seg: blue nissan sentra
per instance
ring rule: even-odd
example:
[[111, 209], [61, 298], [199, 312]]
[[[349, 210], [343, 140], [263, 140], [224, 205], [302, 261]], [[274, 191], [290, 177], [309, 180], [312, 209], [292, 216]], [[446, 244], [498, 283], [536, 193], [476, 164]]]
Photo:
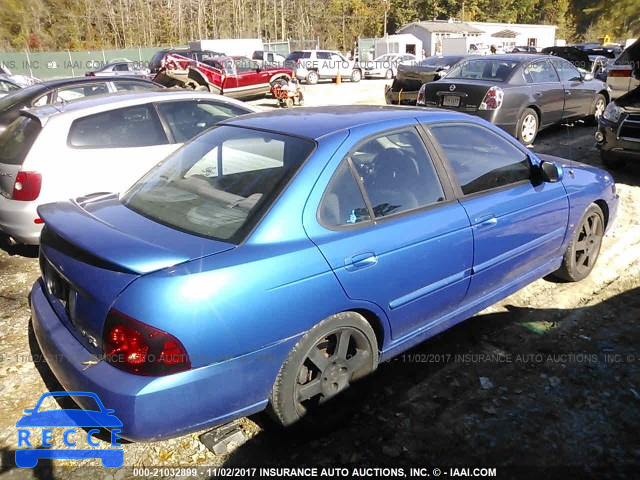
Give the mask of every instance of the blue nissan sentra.
[[496, 127], [476, 117], [449, 111], [395, 107], [345, 106], [258, 113], [229, 120], [200, 135], [160, 163], [124, 194], [90, 196], [38, 208], [45, 225], [41, 238], [40, 261], [42, 276], [34, 285], [31, 298], [34, 332], [54, 374], [66, 389], [95, 392], [123, 423], [122, 436], [139, 441], [160, 439], [210, 427], [268, 408], [283, 426], [313, 419], [321, 406], [376, 369], [377, 365], [463, 320], [539, 278], [552, 273], [568, 282], [582, 280], [593, 270], [604, 235], [616, 216], [618, 197], [612, 177], [601, 169], [531, 152]]

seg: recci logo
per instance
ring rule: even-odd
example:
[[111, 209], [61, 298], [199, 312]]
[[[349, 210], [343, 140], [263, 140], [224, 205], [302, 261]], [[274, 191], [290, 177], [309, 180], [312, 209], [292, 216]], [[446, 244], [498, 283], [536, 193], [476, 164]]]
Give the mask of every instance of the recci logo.
[[[124, 452], [119, 442], [122, 423], [114, 414], [114, 410], [105, 408], [96, 394], [91, 392], [70, 391], [72, 392], [50, 392], [42, 395], [34, 408], [25, 410], [25, 415], [15, 424], [18, 428], [18, 448], [15, 453], [15, 462], [18, 467], [25, 468], [35, 467], [39, 459], [76, 459], [99, 458], [105, 467], [114, 468], [122, 467], [124, 460]], [[95, 405], [95, 409], [65, 409], [41, 410], [43, 402], [50, 397], [81, 397], [84, 405]], [[101, 445], [95, 440], [94, 435], [100, 432], [101, 427], [110, 429], [110, 448], [95, 448]], [[54, 441], [53, 428], [65, 428], [60, 440]], [[35, 435], [31, 428], [42, 428], [41, 436]], [[59, 442], [69, 448], [61, 449], [52, 447]], [[32, 448], [33, 445], [39, 445], [44, 448]]]

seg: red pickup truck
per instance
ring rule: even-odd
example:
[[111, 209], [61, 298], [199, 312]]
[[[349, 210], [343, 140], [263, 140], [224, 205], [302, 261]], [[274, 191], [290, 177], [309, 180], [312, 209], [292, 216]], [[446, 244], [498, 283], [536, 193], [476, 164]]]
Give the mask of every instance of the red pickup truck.
[[171, 54], [166, 57], [164, 66], [153, 80], [167, 87], [176, 86], [201, 90], [206, 90], [236, 98], [242, 98], [259, 96], [270, 92], [271, 86], [277, 83], [287, 83], [292, 77], [292, 70], [285, 68], [261, 68], [258, 63], [246, 57], [234, 56], [219, 56], [198, 61], [178, 54]]

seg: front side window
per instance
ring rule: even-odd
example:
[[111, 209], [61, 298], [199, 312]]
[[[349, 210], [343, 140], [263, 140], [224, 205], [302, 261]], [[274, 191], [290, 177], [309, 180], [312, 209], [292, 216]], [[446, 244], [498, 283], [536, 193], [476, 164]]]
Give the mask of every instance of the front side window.
[[2, 80], [0, 80], [0, 93], [8, 93], [19, 89], [20, 87], [12, 83]]
[[92, 115], [75, 120], [70, 129], [68, 140], [70, 146], [82, 148], [124, 148], [160, 145], [169, 143], [156, 112], [150, 104], [138, 106], [123, 108]]
[[557, 71], [560, 78], [561, 82], [577, 81], [581, 79], [581, 75], [577, 68], [569, 62], [562, 59], [552, 59], [552, 62]]
[[157, 103], [157, 109], [166, 121], [176, 142], [181, 143], [190, 139], [219, 122], [228, 118], [248, 113], [249, 110], [233, 105], [222, 103], [207, 101], [200, 101], [189, 100], [185, 101], [180, 101]]
[[127, 192], [122, 199], [125, 205], [140, 214], [169, 227], [204, 237], [236, 243], [240, 243], [261, 219], [278, 197], [289, 181], [315, 148], [315, 141], [268, 132], [230, 126], [219, 126], [196, 138], [161, 162]]
[[483, 127], [469, 124], [445, 124], [430, 127], [434, 136], [442, 148], [454, 171], [463, 193], [467, 195], [505, 186], [531, 178], [529, 157], [523, 152], [497, 134]]

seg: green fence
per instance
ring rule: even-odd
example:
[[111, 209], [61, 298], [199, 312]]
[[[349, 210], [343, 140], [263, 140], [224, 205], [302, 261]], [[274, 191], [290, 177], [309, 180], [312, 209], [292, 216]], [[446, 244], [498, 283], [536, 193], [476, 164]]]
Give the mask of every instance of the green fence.
[[0, 53], [0, 64], [6, 67], [13, 73], [33, 76], [44, 80], [74, 76], [83, 76], [87, 70], [92, 70], [100, 67], [112, 60], [125, 58], [132, 61], [136, 61], [148, 65], [152, 57], [161, 47], [154, 47], [150, 48], [141, 48], [110, 50], [103, 50], [87, 52], [28, 52]]

